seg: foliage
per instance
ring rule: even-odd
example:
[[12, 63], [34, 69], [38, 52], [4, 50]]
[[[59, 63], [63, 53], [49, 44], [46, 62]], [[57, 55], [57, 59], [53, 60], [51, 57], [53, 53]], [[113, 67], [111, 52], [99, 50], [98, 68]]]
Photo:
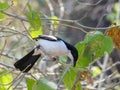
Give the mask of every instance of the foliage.
[[29, 79], [29, 77], [26, 81], [27, 85], [27, 89], [29, 90], [33, 90], [34, 86], [36, 82], [34, 79]]
[[95, 32], [88, 33], [85, 37], [84, 41], [80, 42], [76, 44], [76, 49], [77, 47], [79, 54], [79, 56], [77, 64], [76, 68], [77, 67], [86, 68], [92, 61], [100, 57], [104, 56], [104, 53], [107, 52], [110, 54], [113, 48], [113, 44], [111, 38], [107, 36], [106, 36], [100, 32], [99, 31], [95, 31]]
[[56, 90], [56, 85], [52, 82], [46, 79], [47, 78], [42, 78], [38, 81], [36, 81], [32, 79], [27, 79], [27, 84], [28, 90]]
[[[8, 70], [3, 70], [1, 71], [0, 72], [0, 84], [4, 84], [2, 85], [0, 85], [0, 90], [7, 90], [10, 85], [8, 84], [11, 83], [13, 80], [11, 72], [10, 74]], [[10, 87], [9, 90], [12, 90], [12, 87]]]
[[[84, 79], [89, 82], [92, 83], [91, 76], [96, 76], [100, 74], [102, 72], [100, 68], [98, 67], [93, 67], [94, 71], [95, 72], [90, 72], [86, 69], [93, 61], [98, 59], [99, 58], [103, 57], [105, 52], [106, 52], [109, 54], [110, 54], [113, 48], [113, 43], [114, 43], [116, 47], [120, 47], [119, 42], [119, 27], [115, 26], [115, 27], [109, 29], [107, 33], [108, 36], [106, 36], [100, 31], [92, 31], [92, 29], [90, 29], [91, 31], [85, 35], [84, 40], [77, 43], [75, 46], [77, 48], [79, 56], [78, 59], [76, 67], [70, 67], [65, 75], [64, 74], [64, 73], [66, 70], [63, 71], [63, 82], [67, 90], [82, 90], [82, 88], [81, 81]], [[22, 37], [25, 36], [23, 37], [29, 36], [25, 33], [28, 31], [30, 36], [34, 39], [35, 38], [42, 34], [46, 31], [44, 30], [42, 25], [43, 25], [44, 20], [36, 10], [33, 10], [32, 6], [28, 3], [25, 5], [28, 7], [28, 11], [25, 15], [28, 23], [29, 23], [28, 27], [24, 29], [28, 29], [25, 31], [22, 30], [20, 26], [19, 28], [21, 29], [17, 31], [17, 30], [15, 29], [19, 27], [11, 27], [15, 25], [12, 25], [9, 27], [6, 26], [10, 34], [11, 32], [12, 34], [12, 36], [16, 36], [16, 38], [12, 38], [11, 43], [8, 39], [8, 41], [4, 39], [3, 38], [3, 42], [5, 40], [5, 43], [2, 43], [3, 48], [0, 52], [4, 54], [4, 49], [6, 54], [7, 48], [6, 47], [11, 45], [11, 50], [8, 50], [7, 54], [3, 55], [5, 56], [13, 59], [12, 54], [10, 54], [11, 56], [7, 55], [11, 52], [16, 52], [19, 54], [23, 53], [23, 48], [28, 49], [31, 44], [21, 45], [21, 42], [20, 45], [20, 47], [16, 48], [18, 49], [12, 47], [14, 43], [16, 41], [12, 41], [13, 40], [15, 39], [18, 42], [20, 40], [25, 43], [26, 41], [28, 42], [29, 40], [25, 38]], [[27, 88], [29, 90], [55, 90], [57, 89], [57, 85], [50, 80], [45, 77], [46, 78], [41, 78], [41, 76], [39, 80], [35, 80], [31, 78], [27, 78], [26, 80]], [[52, 16], [52, 15], [48, 18], [45, 19], [45, 23], [44, 24], [47, 25], [49, 21], [49, 23], [50, 23], [48, 27], [51, 25], [53, 26], [53, 29], [57, 29], [60, 24], [62, 25], [69, 26], [72, 28], [76, 28], [81, 30], [81, 24], [80, 28], [68, 24], [75, 21], [73, 20], [63, 20], [64, 23], [62, 23], [62, 20], [58, 18], [57, 14]], [[11, 73], [7, 74], [8, 70], [4, 70], [0, 72], [0, 84], [6, 84], [10, 83], [13, 79]], [[107, 18], [112, 22], [116, 19], [116, 17], [119, 11], [118, 6], [118, 4], [115, 4], [114, 7], [115, 12], [108, 16]], [[9, 5], [9, 3], [7, 2], [0, 2], [0, 10], [6, 11], [8, 9]], [[67, 62], [68, 57], [64, 56], [66, 57], [59, 57], [61, 63], [63, 64]], [[7, 19], [7, 15], [3, 14], [5, 13], [0, 12], [0, 21], [3, 21], [3, 19]], [[0, 85], [0, 90], [6, 90], [9, 86], [10, 85]], [[17, 0], [13, 2], [17, 3], [13, 5], [13, 7], [18, 5], [18, 1]], [[4, 26], [1, 30], [1, 32], [3, 28], [3, 30], [5, 33], [4, 28], [5, 28]], [[13, 13], [13, 17], [16, 18], [16, 15], [15, 17]], [[16, 46], [18, 46], [19, 44], [17, 44], [15, 43]], [[13, 54], [13, 55], [15, 59], [15, 54]], [[10, 87], [10, 90], [12, 90], [12, 87]], [[2, 38], [6, 37], [4, 36], [4, 34]], [[77, 22], [76, 20], [74, 24]], [[8, 26], [9, 26], [9, 22], [8, 24], [7, 22]], [[0, 35], [2, 35], [1, 33], [0, 31]], [[21, 55], [18, 55], [18, 56], [19, 57]], [[9, 36], [10, 35], [6, 36], [9, 37]], [[65, 22], [68, 21], [67, 23]], [[22, 26], [23, 27], [26, 25]]]
[[93, 66], [91, 70], [93, 71], [91, 71], [92, 75], [93, 77], [94, 75], [94, 77], [100, 74], [101, 74], [102, 71], [101, 70], [98, 66]]
[[107, 31], [106, 35], [110, 36], [112, 39], [116, 48], [120, 49], [120, 37], [119, 39], [120, 35], [120, 28], [117, 26], [115, 25], [117, 24], [111, 26], [115, 26], [111, 28]]
[[53, 25], [54, 29], [56, 29], [60, 23], [60, 21], [59, 21], [57, 16], [52, 16], [50, 21]]
[[[77, 72], [78, 71], [74, 70], [75, 69], [71, 67], [66, 74], [63, 80], [64, 83], [68, 90], [71, 90], [72, 86], [73, 87], [76, 76]], [[81, 85], [80, 84], [76, 84], [75, 88], [77, 88], [74, 90], [82, 90], [81, 87]]]
[[[113, 9], [115, 11], [107, 15], [107, 19], [111, 22], [113, 23], [117, 21], [114, 20], [117, 20], [117, 16], [119, 13], [119, 9], [120, 3], [115, 3]], [[120, 24], [120, 20], [119, 20], [117, 24]]]
[[[76, 44], [76, 48], [78, 49], [79, 57], [77, 63], [76, 68], [80, 68], [84, 70], [85, 70], [86, 66], [87, 68], [89, 64], [94, 60], [96, 60], [96, 59], [101, 57], [104, 56], [105, 51], [106, 52], [111, 53], [112, 49], [113, 49], [113, 45], [112, 41], [110, 37], [106, 36], [100, 32], [98, 31], [93, 31], [95, 32], [88, 33], [85, 37], [84, 41], [80, 42]], [[72, 69], [70, 69], [64, 78], [64, 80], [63, 81], [68, 89], [71, 89], [73, 84], [75, 80], [75, 76], [78, 71], [75, 71], [73, 67]], [[76, 85], [76, 90], [81, 90], [78, 88], [80, 88], [79, 84], [77, 87]]]
[[[8, 2], [0, 2], [0, 10], [7, 10], [7, 9], [9, 5], [8, 6]], [[8, 16], [0, 12], [0, 20], [4, 19]]]
[[0, 10], [3, 10], [7, 8], [8, 6], [8, 2], [2, 2], [4, 3], [0, 2]]
[[31, 26], [29, 28], [30, 32], [30, 36], [33, 38], [35, 38], [42, 34], [42, 22], [38, 13], [38, 12], [32, 10], [31, 6], [28, 4], [27, 5], [29, 9], [29, 11], [26, 15], [27, 18]]

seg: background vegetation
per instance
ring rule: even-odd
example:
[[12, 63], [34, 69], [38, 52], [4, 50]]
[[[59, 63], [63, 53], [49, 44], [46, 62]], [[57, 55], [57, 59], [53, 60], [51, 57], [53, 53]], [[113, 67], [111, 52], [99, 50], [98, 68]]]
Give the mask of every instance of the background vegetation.
[[[120, 85], [120, 51], [119, 53], [120, 46], [119, 42], [120, 32], [120, 0], [0, 0], [0, 90], [119, 90], [120, 88], [119, 83]], [[45, 58], [40, 58], [33, 68], [27, 73], [23, 73], [15, 69], [13, 64], [22, 57], [32, 50], [37, 43], [34, 39], [39, 35], [43, 34], [52, 35], [58, 36], [75, 46], [79, 52], [79, 56], [76, 67], [67, 67], [65, 64], [68, 57], [59, 57], [57, 61], [41, 62]]]

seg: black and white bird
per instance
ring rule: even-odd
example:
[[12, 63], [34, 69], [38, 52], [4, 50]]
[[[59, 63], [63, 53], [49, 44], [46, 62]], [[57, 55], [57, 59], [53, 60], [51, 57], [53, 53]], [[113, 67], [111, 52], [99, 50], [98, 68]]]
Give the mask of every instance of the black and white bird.
[[78, 58], [78, 52], [76, 48], [72, 45], [68, 43], [61, 39], [61, 38], [49, 35], [43, 35], [39, 36], [36, 40], [38, 41], [38, 45], [30, 52], [22, 58], [16, 62], [15, 63], [14, 65], [16, 69], [18, 69], [23, 72], [28, 72], [33, 66], [38, 59], [42, 54], [44, 54], [51, 58], [54, 57], [64, 56], [68, 56], [70, 59], [73, 65], [74, 66], [75, 66]]

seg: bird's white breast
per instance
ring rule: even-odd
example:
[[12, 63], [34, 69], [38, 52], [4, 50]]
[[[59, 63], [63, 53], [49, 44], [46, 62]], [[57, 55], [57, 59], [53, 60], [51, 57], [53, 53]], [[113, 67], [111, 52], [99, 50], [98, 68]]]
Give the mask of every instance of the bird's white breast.
[[39, 44], [41, 48], [40, 48], [43, 52], [49, 56], [63, 56], [68, 55], [69, 51], [64, 43], [65, 42], [58, 40], [60, 41], [50, 41], [41, 39], [37, 41], [39, 42]]

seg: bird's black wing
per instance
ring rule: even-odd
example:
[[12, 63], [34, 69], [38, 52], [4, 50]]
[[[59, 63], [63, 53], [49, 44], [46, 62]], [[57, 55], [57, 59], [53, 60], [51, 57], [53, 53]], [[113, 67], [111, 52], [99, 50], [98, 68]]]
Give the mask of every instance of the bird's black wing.
[[72, 45], [68, 43], [62, 39], [58, 37], [56, 37], [57, 39], [63, 41], [68, 49], [70, 50], [73, 56], [74, 60], [73, 64], [75, 64], [72, 66], [76, 66], [76, 64], [78, 57], [78, 52], [76, 48]]
[[40, 56], [40, 54], [38, 55], [33, 55], [34, 53], [34, 49], [22, 58], [19, 60], [14, 64], [15, 68], [19, 69], [20, 71], [27, 72], [31, 69]]

